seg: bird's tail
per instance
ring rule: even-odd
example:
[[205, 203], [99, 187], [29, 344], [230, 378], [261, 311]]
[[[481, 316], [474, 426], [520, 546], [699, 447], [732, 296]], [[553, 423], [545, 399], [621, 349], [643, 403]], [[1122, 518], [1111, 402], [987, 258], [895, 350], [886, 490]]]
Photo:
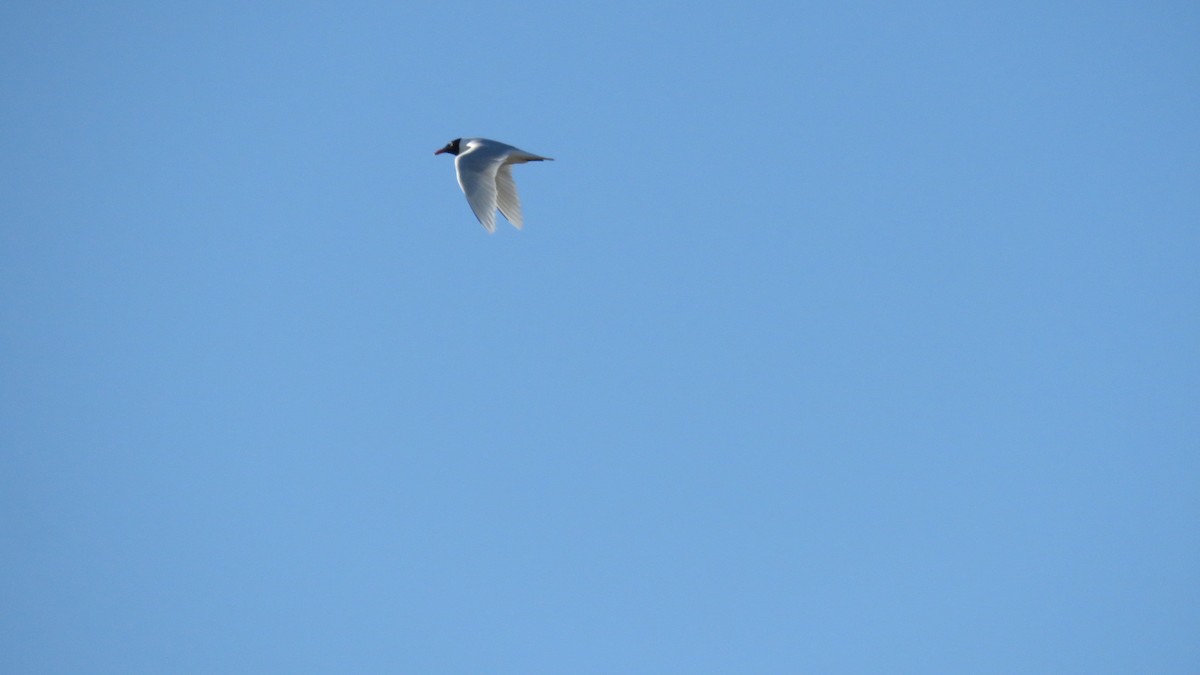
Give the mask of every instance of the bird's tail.
[[545, 157], [522, 151], [514, 152], [512, 156], [516, 159], [516, 163], [521, 163], [535, 161], [553, 161], [553, 158]]

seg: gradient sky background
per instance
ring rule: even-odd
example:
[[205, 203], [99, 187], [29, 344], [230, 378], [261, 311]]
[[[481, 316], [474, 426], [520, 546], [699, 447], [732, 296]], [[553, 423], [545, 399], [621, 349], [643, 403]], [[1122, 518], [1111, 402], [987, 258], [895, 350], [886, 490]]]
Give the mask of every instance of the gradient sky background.
[[[17, 673], [1196, 673], [1200, 659], [1200, 6], [1190, 2], [820, 3], [532, 3], [219, 2], [7, 3], [0, 5], [0, 384], [0, 672]], [[450, 138], [485, 135], [558, 160], [517, 167], [527, 229], [484, 232], [456, 186], [452, 160], [431, 154]]]

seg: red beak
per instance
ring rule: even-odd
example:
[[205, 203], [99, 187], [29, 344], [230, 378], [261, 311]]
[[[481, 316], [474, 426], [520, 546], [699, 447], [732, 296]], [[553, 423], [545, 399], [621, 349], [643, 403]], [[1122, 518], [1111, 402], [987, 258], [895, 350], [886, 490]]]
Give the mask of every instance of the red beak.
[[445, 150], [447, 149], [443, 148], [438, 150], [433, 154], [438, 155], [443, 153], [447, 151]]

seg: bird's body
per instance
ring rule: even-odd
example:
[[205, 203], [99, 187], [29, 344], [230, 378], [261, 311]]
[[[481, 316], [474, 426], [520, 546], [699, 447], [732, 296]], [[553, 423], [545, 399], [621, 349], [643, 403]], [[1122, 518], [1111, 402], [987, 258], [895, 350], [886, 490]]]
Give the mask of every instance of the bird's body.
[[521, 207], [511, 172], [512, 165], [534, 161], [543, 161], [553, 159], [524, 151], [510, 145], [483, 138], [461, 138], [453, 140], [434, 154], [448, 153], [456, 155], [455, 163], [458, 182], [478, 220], [490, 232], [495, 232], [495, 213], [498, 208], [512, 225], [519, 229], [523, 226]]

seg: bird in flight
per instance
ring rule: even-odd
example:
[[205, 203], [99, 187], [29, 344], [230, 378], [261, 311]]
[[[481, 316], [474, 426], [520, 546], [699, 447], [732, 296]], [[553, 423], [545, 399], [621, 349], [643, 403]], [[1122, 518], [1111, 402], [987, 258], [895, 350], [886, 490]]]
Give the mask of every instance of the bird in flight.
[[483, 138], [459, 138], [453, 140], [433, 154], [449, 153], [456, 156], [455, 163], [458, 182], [472, 210], [479, 221], [490, 233], [495, 231], [495, 213], [497, 208], [514, 227], [521, 229], [523, 225], [520, 203], [511, 171], [512, 165], [535, 161], [544, 161], [553, 159], [527, 152], [506, 144]]

